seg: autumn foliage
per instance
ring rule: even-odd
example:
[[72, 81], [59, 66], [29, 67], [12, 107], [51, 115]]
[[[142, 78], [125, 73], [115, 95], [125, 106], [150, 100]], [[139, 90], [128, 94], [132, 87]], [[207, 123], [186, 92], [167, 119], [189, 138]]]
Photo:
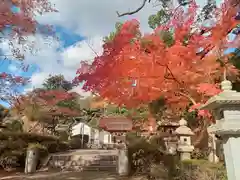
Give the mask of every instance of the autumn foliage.
[[[83, 88], [88, 91], [93, 91], [115, 103], [121, 105], [125, 105], [130, 107], [137, 106], [143, 103], [148, 103], [162, 96], [166, 98], [167, 104], [173, 109], [179, 109], [184, 108], [191, 103], [196, 107], [200, 104], [205, 102], [208, 98], [220, 92], [219, 83], [222, 78], [224, 69], [227, 69], [227, 75], [233, 77], [238, 73], [234, 66], [228, 63], [228, 56], [223, 53], [228, 48], [238, 44], [234, 41], [229, 43], [228, 35], [238, 22], [234, 19], [237, 13], [237, 8], [229, 5], [228, 1], [225, 1], [219, 9], [215, 12], [218, 16], [217, 22], [210, 27], [205, 27], [197, 24], [196, 20], [197, 4], [193, 1], [185, 12], [180, 6], [175, 10], [175, 14], [167, 24], [156, 28], [152, 33], [143, 35], [140, 31], [139, 26], [139, 22], [135, 20], [128, 21], [123, 24], [120, 30], [110, 42], [106, 42], [103, 46], [103, 54], [95, 58], [93, 64], [82, 63], [77, 73], [78, 75], [77, 80], [85, 83]], [[164, 37], [167, 32], [173, 34], [174, 39], [174, 43], [170, 45], [166, 44]]]
[[42, 14], [48, 12], [56, 11], [57, 10], [53, 9], [49, 1], [47, 0], [1, 0], [0, 13], [0, 30], [1, 32], [6, 30], [6, 28], [10, 28], [11, 30], [11, 35], [30, 35], [36, 32], [38, 23], [35, 18], [37, 14]]
[[[36, 33], [46, 33], [50, 29], [48, 25], [42, 25], [40, 26], [36, 19], [36, 15], [41, 15], [48, 12], [57, 12], [53, 8], [48, 0], [1, 0], [0, 5], [0, 27], [1, 37], [0, 35], [1, 40], [9, 40], [9, 44], [11, 48], [14, 57], [18, 59], [24, 59], [23, 54], [20, 54], [21, 50], [18, 45], [25, 45], [20, 48], [27, 46], [29, 47], [27, 49], [30, 49], [31, 43], [27, 41], [27, 37], [33, 35]], [[0, 56], [5, 56], [4, 54]]]
[[[41, 15], [48, 12], [56, 12], [56, 11], [48, 0], [0, 0], [0, 31], [1, 33], [0, 38], [0, 42], [7, 42], [11, 50], [10, 54], [5, 52], [0, 48], [0, 57], [2, 61], [6, 59], [11, 59], [24, 60], [24, 51], [30, 51], [34, 48], [32, 42], [28, 40], [28, 37], [37, 34], [37, 33], [44, 34], [52, 32], [49, 25], [41, 25], [37, 22], [36, 17], [37, 15]], [[8, 101], [10, 96], [15, 95], [21, 86], [25, 85], [29, 80], [29, 79], [23, 77], [17, 76], [3, 72], [0, 76], [1, 89], [0, 90], [1, 100]], [[23, 66], [22, 70], [27, 71], [29, 66], [24, 65]]]
[[79, 111], [77, 109], [73, 109], [59, 105], [60, 102], [70, 100], [75, 100], [76, 96], [74, 93], [69, 93], [63, 90], [49, 90], [37, 89], [25, 95], [22, 95], [12, 100], [13, 104], [12, 105], [13, 110], [19, 114], [22, 114], [26, 116], [31, 115], [30, 119], [33, 120], [42, 121], [46, 120], [47, 121], [51, 120], [55, 117], [74, 117], [79, 115]]

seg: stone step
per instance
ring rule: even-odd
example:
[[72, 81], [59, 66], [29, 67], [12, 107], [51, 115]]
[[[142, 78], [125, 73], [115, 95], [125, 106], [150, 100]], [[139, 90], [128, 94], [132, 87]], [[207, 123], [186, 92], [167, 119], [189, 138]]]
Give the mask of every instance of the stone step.
[[50, 158], [48, 158], [48, 162], [47, 165], [49, 168], [76, 171], [107, 171], [116, 172], [117, 163], [118, 157], [117, 155], [118, 151], [114, 150], [78, 150], [76, 151], [72, 151], [65, 153], [52, 154]]
[[53, 167], [64, 166], [92, 166], [90, 165], [99, 166], [107, 166], [105, 165], [110, 166], [108, 165], [112, 166], [116, 166], [117, 162], [118, 161], [84, 161], [86, 162], [78, 161], [70, 161], [72, 160], [64, 162], [62, 161], [63, 162], [59, 161], [49, 161], [49, 165]]
[[48, 166], [50, 166], [52, 168], [58, 168], [70, 170], [82, 169], [86, 168], [89, 169], [96, 168], [101, 170], [102, 169], [107, 169], [107, 167], [116, 169], [117, 161], [115, 160], [103, 160], [99, 159], [95, 160], [91, 159], [92, 160], [87, 159], [73, 160], [76, 158], [66, 161], [50, 160]]
[[116, 166], [86, 166], [88, 167], [83, 167], [83, 169], [81, 170], [86, 171], [105, 171], [112, 172], [116, 172]]
[[103, 165], [95, 164], [84, 165], [72, 164], [61, 165], [58, 165], [54, 164], [56, 165], [51, 167], [53, 169], [61, 169], [73, 171], [114, 171], [115, 173], [117, 166], [116, 164]]
[[67, 152], [61, 153], [56, 153], [53, 155], [70, 155], [75, 154], [73, 155], [81, 154], [79, 155], [88, 154], [106, 154], [110, 155], [108, 154], [115, 155], [113, 154], [117, 155], [118, 154], [118, 150], [114, 149], [112, 150], [96, 149], [80, 149], [78, 150], [71, 150]]
[[116, 162], [118, 158], [119, 157], [105, 156], [97, 156], [93, 157], [89, 156], [76, 156], [72, 157], [70, 156], [66, 158], [67, 157], [61, 157], [57, 156], [59, 157], [53, 156], [55, 157], [51, 157], [48, 161], [49, 162], [66, 162], [64, 163], [71, 161], [82, 163], [86, 163], [90, 162], [88, 163], [104, 162], [102, 163], [107, 162]]

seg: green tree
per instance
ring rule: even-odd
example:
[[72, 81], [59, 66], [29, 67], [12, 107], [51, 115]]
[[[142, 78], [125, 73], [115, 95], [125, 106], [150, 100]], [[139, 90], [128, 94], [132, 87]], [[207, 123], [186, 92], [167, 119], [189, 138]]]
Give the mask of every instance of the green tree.
[[21, 120], [13, 120], [13, 121], [6, 123], [6, 127], [8, 131], [17, 132], [23, 132], [23, 122], [22, 124]]
[[150, 27], [150, 28], [154, 29], [158, 27], [160, 25], [162, 25], [169, 21], [170, 17], [170, 16], [165, 9], [161, 9], [161, 10], [156, 13], [157, 14], [150, 15], [148, 19], [148, 23]]
[[117, 33], [118, 33], [122, 26], [122, 23], [121, 22], [117, 22], [115, 25], [115, 31], [111, 32], [108, 36], [104, 37], [103, 41], [106, 42], [112, 41]]
[[8, 109], [5, 107], [1, 105], [0, 106], [0, 121], [2, 121], [9, 113], [9, 109]]
[[71, 90], [73, 88], [73, 84], [69, 81], [66, 80], [63, 75], [59, 74], [61, 75], [51, 75], [44, 81], [43, 86], [44, 89], [51, 90], [62, 89], [66, 91]]

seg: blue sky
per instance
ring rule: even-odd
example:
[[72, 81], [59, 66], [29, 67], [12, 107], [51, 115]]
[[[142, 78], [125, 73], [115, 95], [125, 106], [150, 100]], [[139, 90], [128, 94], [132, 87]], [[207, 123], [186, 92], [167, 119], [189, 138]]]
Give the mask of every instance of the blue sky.
[[[30, 64], [26, 63], [25, 66], [29, 66], [28, 70], [26, 71], [22, 70], [21, 67], [22, 64], [16, 61], [12, 60], [1, 60], [0, 63], [0, 73], [4, 72], [18, 76], [26, 77], [27, 78], [31, 78], [34, 73], [42, 72], [41, 71], [41, 70], [36, 63], [32, 63]], [[62, 44], [58, 49], [59, 52], [63, 51], [66, 48], [80, 41], [84, 40], [84, 36], [83, 38], [82, 36], [72, 32], [64, 27], [56, 25], [54, 28], [54, 30], [56, 33], [56, 35], [62, 43]], [[25, 90], [24, 89], [29, 86], [25, 86], [27, 87], [21, 87], [18, 89], [20, 92]], [[9, 106], [6, 102], [0, 101], [0, 103], [6, 106]], [[61, 64], [61, 61], [58, 62]]]
[[[69, 0], [50, 0], [59, 12], [46, 14], [43, 16], [36, 17], [41, 24], [49, 24], [54, 26], [58, 40], [50, 37], [46, 38], [39, 34], [29, 39], [34, 41], [34, 47], [39, 50], [33, 54], [25, 53], [25, 63], [31, 66], [27, 72], [21, 71], [20, 64], [16, 61], [2, 61], [0, 64], [0, 71], [31, 78], [31, 82], [28, 86], [21, 88], [21, 91], [28, 91], [36, 87], [40, 87], [44, 79], [50, 74], [62, 74], [69, 80], [75, 77], [75, 73], [79, 65], [82, 60], [92, 60], [95, 56], [95, 52], [100, 54], [102, 50], [102, 38], [110, 33], [114, 28], [115, 23], [118, 21], [123, 21], [135, 18], [140, 21], [142, 31], [149, 33], [150, 29], [148, 26], [148, 16], [157, 12], [159, 8], [153, 4], [149, 4], [140, 12], [132, 16], [127, 16], [122, 18], [118, 18], [115, 11], [125, 12], [131, 9], [136, 9], [139, 5], [139, 0], [128, 1], [128, 5], [126, 8], [126, 3], [122, 0], [103, 0], [99, 1], [91, 0], [71, 0], [71, 4]], [[0, 46], [4, 53], [9, 53], [9, 50], [7, 46], [7, 42], [3, 42]], [[207, 0], [196, 0], [202, 6]]]

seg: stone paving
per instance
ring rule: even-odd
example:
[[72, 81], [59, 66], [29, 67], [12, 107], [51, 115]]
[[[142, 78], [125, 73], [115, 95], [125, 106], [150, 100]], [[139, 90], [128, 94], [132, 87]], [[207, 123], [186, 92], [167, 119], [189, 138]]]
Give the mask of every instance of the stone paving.
[[51, 172], [37, 173], [33, 175], [26, 175], [22, 174], [10, 176], [2, 177], [1, 176], [0, 180], [146, 180], [145, 178], [139, 177], [130, 177], [132, 178], [124, 177], [120, 177], [115, 174], [104, 172], [89, 171], [87, 172]]

